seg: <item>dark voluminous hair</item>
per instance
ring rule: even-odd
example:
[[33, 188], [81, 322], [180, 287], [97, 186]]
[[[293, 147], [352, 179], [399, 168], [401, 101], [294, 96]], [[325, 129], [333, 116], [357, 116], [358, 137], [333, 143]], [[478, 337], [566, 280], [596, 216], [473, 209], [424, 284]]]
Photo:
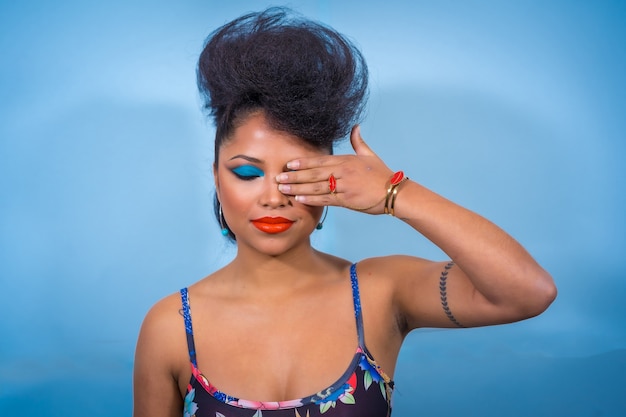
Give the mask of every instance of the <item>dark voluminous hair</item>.
[[272, 126], [301, 138], [317, 148], [328, 148], [336, 140], [348, 135], [353, 125], [359, 121], [366, 101], [368, 76], [366, 63], [358, 49], [342, 35], [323, 25], [295, 15], [285, 8], [270, 8], [262, 12], [247, 14], [219, 28], [208, 37], [198, 62], [197, 75], [198, 87], [204, 99], [204, 105], [214, 119], [217, 130], [216, 141], [220, 143], [231, 133], [238, 118], [262, 109]]
[[198, 61], [197, 84], [205, 105], [216, 126], [215, 149], [215, 162], [218, 162], [220, 146], [230, 137], [234, 129], [253, 112], [262, 111], [271, 127], [298, 137], [315, 148], [327, 150], [332, 153], [333, 144], [350, 133], [352, 126], [361, 120], [367, 98], [368, 70], [362, 54], [350, 41], [333, 29], [295, 14], [288, 9], [273, 7], [261, 12], [246, 14], [217, 29], [207, 39]]

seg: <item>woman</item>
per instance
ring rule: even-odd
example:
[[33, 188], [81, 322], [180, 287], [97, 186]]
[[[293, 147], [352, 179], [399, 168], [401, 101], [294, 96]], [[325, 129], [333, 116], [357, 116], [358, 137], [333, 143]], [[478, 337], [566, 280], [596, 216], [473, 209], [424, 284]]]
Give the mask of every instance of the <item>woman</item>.
[[[196, 283], [158, 302], [147, 314], [138, 339], [134, 379], [134, 416], [312, 417], [317, 416], [389, 416], [395, 363], [403, 340], [411, 330], [421, 327], [470, 327], [512, 322], [542, 313], [557, 295], [552, 279], [516, 241], [489, 221], [439, 196], [399, 172], [394, 172], [364, 143], [357, 125], [367, 94], [367, 69], [361, 54], [349, 41], [329, 28], [291, 15], [287, 10], [274, 8], [244, 16], [218, 29], [209, 37], [198, 63], [198, 83], [216, 125], [214, 174], [216, 191], [216, 214], [224, 235], [236, 242], [237, 254], [229, 264]], [[323, 226], [324, 206], [338, 206], [374, 215], [385, 213], [398, 218], [439, 246], [452, 260], [436, 262], [409, 256], [389, 256], [352, 262], [313, 249], [309, 234]], [[332, 155], [333, 142], [349, 134], [354, 155]]]

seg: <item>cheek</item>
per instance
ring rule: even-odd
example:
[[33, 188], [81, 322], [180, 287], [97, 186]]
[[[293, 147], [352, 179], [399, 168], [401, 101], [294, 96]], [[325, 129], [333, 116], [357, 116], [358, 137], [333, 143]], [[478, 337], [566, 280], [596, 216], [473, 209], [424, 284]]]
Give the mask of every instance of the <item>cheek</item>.
[[238, 193], [234, 190], [230, 189], [227, 191], [222, 190], [220, 194], [220, 200], [222, 204], [224, 211], [233, 212], [237, 212], [243, 209], [244, 206], [246, 205], [245, 194], [241, 193]]
[[245, 211], [249, 204], [250, 199], [249, 192], [246, 197], [246, 193], [231, 185], [225, 187], [223, 183], [219, 193], [219, 199], [222, 206], [222, 212], [227, 224], [228, 224], [231, 229], [237, 228], [236, 223], [244, 218]]

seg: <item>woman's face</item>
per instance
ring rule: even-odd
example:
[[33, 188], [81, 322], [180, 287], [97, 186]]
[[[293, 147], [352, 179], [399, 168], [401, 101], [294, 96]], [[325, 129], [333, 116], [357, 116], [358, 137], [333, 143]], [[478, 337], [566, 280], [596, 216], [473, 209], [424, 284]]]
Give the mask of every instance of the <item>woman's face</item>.
[[225, 220], [235, 236], [240, 250], [244, 247], [271, 255], [278, 255], [301, 245], [309, 245], [309, 236], [317, 226], [324, 207], [309, 206], [296, 202], [293, 197], [280, 193], [275, 177], [286, 170], [286, 163], [294, 159], [326, 155], [328, 153], [312, 148], [298, 138], [287, 133], [275, 130], [268, 125], [263, 112], [257, 112], [247, 117], [245, 121], [235, 129], [231, 137], [221, 145], [218, 162], [214, 167], [215, 185]]

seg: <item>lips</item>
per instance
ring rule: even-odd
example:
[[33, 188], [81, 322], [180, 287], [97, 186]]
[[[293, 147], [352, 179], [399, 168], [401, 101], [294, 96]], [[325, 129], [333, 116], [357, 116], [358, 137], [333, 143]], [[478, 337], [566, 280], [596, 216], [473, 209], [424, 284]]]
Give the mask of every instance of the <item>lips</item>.
[[283, 232], [289, 229], [295, 221], [280, 217], [264, 217], [258, 219], [252, 220], [253, 225], [258, 229], [263, 232], [270, 234], [275, 234]]

